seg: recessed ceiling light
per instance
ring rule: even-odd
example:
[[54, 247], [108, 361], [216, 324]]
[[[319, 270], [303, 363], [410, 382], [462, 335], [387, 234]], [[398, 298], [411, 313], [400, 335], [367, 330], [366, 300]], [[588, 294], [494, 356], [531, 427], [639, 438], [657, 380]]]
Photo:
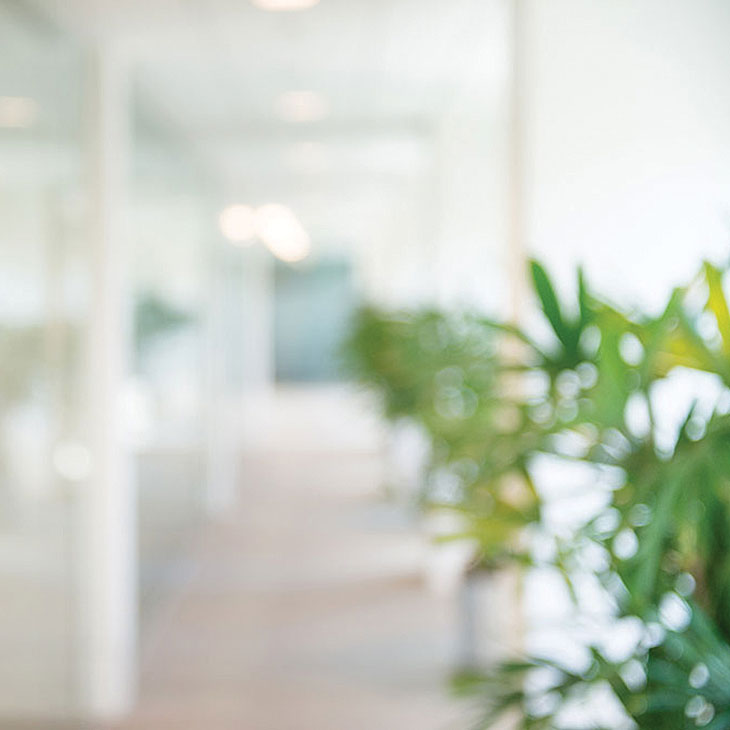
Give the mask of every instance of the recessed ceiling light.
[[31, 126], [35, 121], [37, 117], [38, 107], [37, 103], [34, 99], [26, 97], [22, 97], [0, 96], [0, 127], [13, 128], [25, 128]]
[[311, 249], [311, 239], [298, 219], [292, 211], [284, 205], [276, 204], [268, 204], [256, 209], [256, 231], [261, 239], [275, 256], [283, 261], [292, 263], [300, 261], [307, 257]]
[[256, 234], [256, 219], [255, 212], [252, 207], [245, 205], [237, 204], [226, 207], [221, 213], [219, 219], [219, 223], [222, 234], [232, 242], [239, 244], [246, 244], [252, 242]]
[[262, 9], [270, 11], [293, 11], [311, 8], [318, 4], [320, 0], [251, 0], [252, 4]]
[[326, 117], [329, 111], [328, 103], [324, 97], [314, 91], [290, 91], [282, 94], [276, 101], [276, 112], [281, 119], [290, 122], [297, 123], [318, 121]]

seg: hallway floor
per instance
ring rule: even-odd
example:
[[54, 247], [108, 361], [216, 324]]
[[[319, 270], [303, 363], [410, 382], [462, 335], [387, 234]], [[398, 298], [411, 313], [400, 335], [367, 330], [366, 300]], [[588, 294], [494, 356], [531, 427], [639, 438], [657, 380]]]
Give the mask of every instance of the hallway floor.
[[331, 453], [264, 453], [245, 460], [240, 506], [222, 523], [208, 524], [176, 571], [179, 577], [174, 591], [144, 627], [140, 705], [121, 730], [440, 730], [464, 726], [464, 709], [447, 696], [446, 683], [454, 648], [453, 607], [449, 600], [429, 593], [422, 580], [424, 542], [398, 509], [379, 498], [380, 460], [373, 454]]

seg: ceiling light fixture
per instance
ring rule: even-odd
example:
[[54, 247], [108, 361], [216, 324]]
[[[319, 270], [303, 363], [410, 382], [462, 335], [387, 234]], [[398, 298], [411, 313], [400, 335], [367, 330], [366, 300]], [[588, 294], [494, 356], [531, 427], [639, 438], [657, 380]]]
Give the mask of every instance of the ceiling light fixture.
[[295, 123], [301, 123], [318, 121], [326, 117], [329, 112], [329, 106], [325, 98], [316, 92], [305, 90], [301, 91], [291, 91], [283, 93], [276, 101], [276, 114], [284, 121]]
[[220, 229], [223, 235], [233, 243], [242, 244], [246, 244], [251, 243], [256, 234], [256, 215], [254, 210], [250, 206], [238, 204], [227, 206], [221, 213], [219, 219]]
[[283, 261], [291, 263], [300, 261], [307, 257], [311, 250], [311, 239], [300, 222], [292, 211], [285, 206], [278, 204], [268, 204], [256, 209], [256, 231], [258, 235], [276, 257]]
[[257, 7], [264, 10], [280, 12], [285, 11], [294, 11], [308, 9], [317, 5], [320, 0], [251, 0], [252, 4]]

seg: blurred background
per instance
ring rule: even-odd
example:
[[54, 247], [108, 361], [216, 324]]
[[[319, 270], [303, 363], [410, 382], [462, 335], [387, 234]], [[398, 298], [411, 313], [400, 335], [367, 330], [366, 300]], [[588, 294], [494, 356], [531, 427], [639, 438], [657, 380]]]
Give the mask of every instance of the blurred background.
[[[541, 258], [567, 289], [580, 262], [597, 288], [616, 301], [653, 310], [708, 257], [727, 259], [730, 203], [730, 3], [713, 0], [0, 0], [0, 657], [0, 726], [10, 728], [186, 728], [284, 730], [465, 727], [461, 707], [448, 697], [445, 680], [460, 653], [459, 597], [463, 558], [459, 547], [436, 548], [429, 538], [435, 529], [413, 505], [424, 454], [419, 434], [382, 423], [367, 396], [348, 383], [339, 352], [357, 304], [464, 306], [516, 318], [528, 303], [523, 274], [528, 255]], [[491, 596], [496, 615], [519, 614], [517, 594], [507, 587]]]

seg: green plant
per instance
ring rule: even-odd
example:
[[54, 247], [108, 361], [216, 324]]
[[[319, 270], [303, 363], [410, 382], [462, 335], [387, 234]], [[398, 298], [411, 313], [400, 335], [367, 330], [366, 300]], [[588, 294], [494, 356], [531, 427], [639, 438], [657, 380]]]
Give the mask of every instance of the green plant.
[[134, 304], [134, 343], [138, 356], [157, 339], [163, 335], [172, 333], [193, 323], [194, 317], [189, 313], [174, 307], [158, 296], [149, 292], [142, 292], [136, 298]]
[[[578, 605], [581, 593], [576, 577], [593, 555], [592, 570], [615, 609], [615, 621], [633, 621], [640, 627], [632, 653], [617, 660], [597, 642], [587, 641], [585, 667], [569, 667], [544, 657], [531, 657], [470, 680], [469, 687], [483, 697], [485, 709], [479, 727], [487, 728], [504, 713], [517, 713], [521, 728], [603, 727], [595, 718], [565, 726], [570, 708], [607, 689], [623, 710], [611, 727], [730, 729], [730, 385], [730, 312], [723, 288], [724, 271], [708, 263], [688, 286], [674, 290], [664, 311], [654, 316], [619, 309], [591, 293], [579, 272], [575, 306], [560, 301], [543, 266], [530, 264], [534, 288], [549, 335], [538, 341], [524, 330], [468, 314], [453, 315], [435, 311], [390, 313], [367, 309], [359, 315], [348, 350], [358, 379], [380, 391], [388, 417], [410, 417], [422, 425], [432, 441], [431, 472], [451, 471], [460, 486], [444, 503], [437, 493], [425, 494], [427, 503], [460, 511], [466, 527], [456, 538], [473, 540], [480, 563], [493, 568], [514, 560], [526, 565], [536, 560], [534, 534], [548, 535], [554, 548], [548, 562], [562, 574]], [[614, 476], [613, 488], [605, 491], [605, 505], [572, 530], [552, 533], [545, 517], [546, 498], [537, 466], [546, 459], [582, 465], [587, 493], [607, 470]], [[668, 432], [661, 390], [670, 387], [683, 371], [704, 378], [705, 396], [689, 406], [681, 425]]]

